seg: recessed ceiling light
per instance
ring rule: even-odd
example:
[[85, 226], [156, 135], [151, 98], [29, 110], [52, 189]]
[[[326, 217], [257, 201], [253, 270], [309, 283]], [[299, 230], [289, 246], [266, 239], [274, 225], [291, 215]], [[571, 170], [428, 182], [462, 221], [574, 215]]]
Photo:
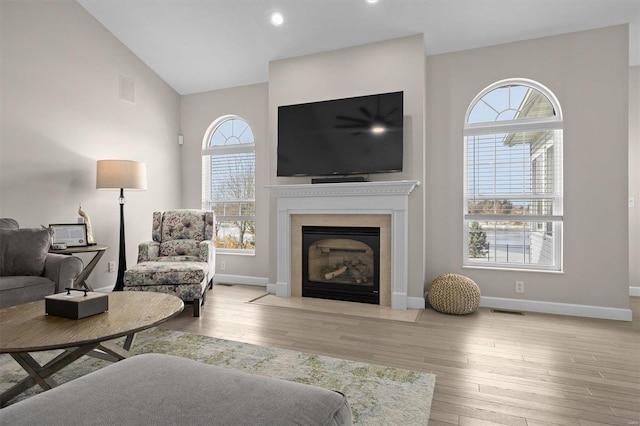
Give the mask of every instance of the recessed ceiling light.
[[275, 26], [280, 26], [283, 24], [284, 20], [282, 13], [278, 12], [273, 12], [271, 15], [270, 20], [271, 24]]
[[374, 4], [378, 2], [378, 0], [366, 0], [368, 4], [369, 3], [370, 4]]

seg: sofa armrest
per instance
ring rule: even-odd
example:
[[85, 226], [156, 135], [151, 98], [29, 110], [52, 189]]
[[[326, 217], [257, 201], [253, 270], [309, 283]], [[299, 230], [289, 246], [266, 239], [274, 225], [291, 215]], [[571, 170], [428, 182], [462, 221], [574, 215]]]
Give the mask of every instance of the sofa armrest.
[[67, 255], [48, 253], [45, 260], [45, 265], [43, 275], [55, 283], [55, 293], [59, 293], [68, 287], [72, 287], [75, 278], [81, 273], [84, 268], [83, 262], [79, 257]]
[[208, 276], [208, 280], [212, 279], [215, 272], [215, 258], [216, 250], [214, 242], [210, 240], [205, 240], [199, 243], [200, 253], [199, 257], [200, 261], [207, 262], [209, 267], [208, 268], [209, 273]]
[[159, 256], [160, 243], [155, 241], [147, 241], [139, 244], [138, 247], [138, 257], [137, 259], [138, 263], [157, 259]]

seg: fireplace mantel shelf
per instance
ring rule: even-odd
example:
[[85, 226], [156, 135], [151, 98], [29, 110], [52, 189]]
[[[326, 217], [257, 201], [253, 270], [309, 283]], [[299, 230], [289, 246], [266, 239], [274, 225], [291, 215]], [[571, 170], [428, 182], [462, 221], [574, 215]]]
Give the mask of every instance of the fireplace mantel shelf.
[[268, 291], [282, 297], [291, 297], [291, 215], [337, 215], [341, 214], [358, 215], [371, 215], [386, 214], [391, 216], [391, 233], [392, 237], [391, 256], [391, 308], [396, 309], [408, 309], [408, 204], [409, 194], [421, 183], [416, 180], [361, 182], [314, 184], [274, 185], [265, 186], [277, 200], [277, 284], [268, 286]]
[[315, 184], [270, 185], [266, 187], [275, 198], [290, 197], [333, 197], [361, 195], [375, 196], [396, 195], [409, 195], [416, 186], [420, 186], [420, 181], [414, 180], [405, 180], [401, 181], [359, 182]]

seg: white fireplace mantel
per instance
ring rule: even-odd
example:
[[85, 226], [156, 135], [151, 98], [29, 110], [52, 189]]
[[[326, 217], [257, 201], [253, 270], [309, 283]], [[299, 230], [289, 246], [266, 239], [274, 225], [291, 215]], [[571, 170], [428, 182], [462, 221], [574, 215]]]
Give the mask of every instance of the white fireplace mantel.
[[375, 215], [386, 214], [391, 215], [391, 308], [396, 309], [408, 309], [408, 196], [420, 182], [415, 180], [397, 181], [282, 185], [270, 185], [266, 187], [277, 200], [277, 283], [268, 285], [268, 291], [282, 297], [291, 297], [291, 215], [319, 214], [334, 215], [340, 214]]

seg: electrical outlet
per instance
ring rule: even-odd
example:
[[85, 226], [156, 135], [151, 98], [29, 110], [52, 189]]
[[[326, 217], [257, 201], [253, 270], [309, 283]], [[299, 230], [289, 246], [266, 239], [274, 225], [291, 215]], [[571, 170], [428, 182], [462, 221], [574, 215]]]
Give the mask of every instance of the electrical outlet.
[[634, 208], [635, 206], [635, 198], [633, 197], [629, 197], [628, 203], [628, 207], [630, 208]]
[[525, 291], [525, 286], [524, 281], [515, 281], [515, 292], [518, 293], [524, 293]]
[[116, 268], [116, 262], [114, 261], [109, 261], [107, 265], [107, 268], [108, 272], [114, 272]]
[[222, 271], [226, 270], [226, 263], [225, 261], [221, 261], [220, 264], [220, 268]]

